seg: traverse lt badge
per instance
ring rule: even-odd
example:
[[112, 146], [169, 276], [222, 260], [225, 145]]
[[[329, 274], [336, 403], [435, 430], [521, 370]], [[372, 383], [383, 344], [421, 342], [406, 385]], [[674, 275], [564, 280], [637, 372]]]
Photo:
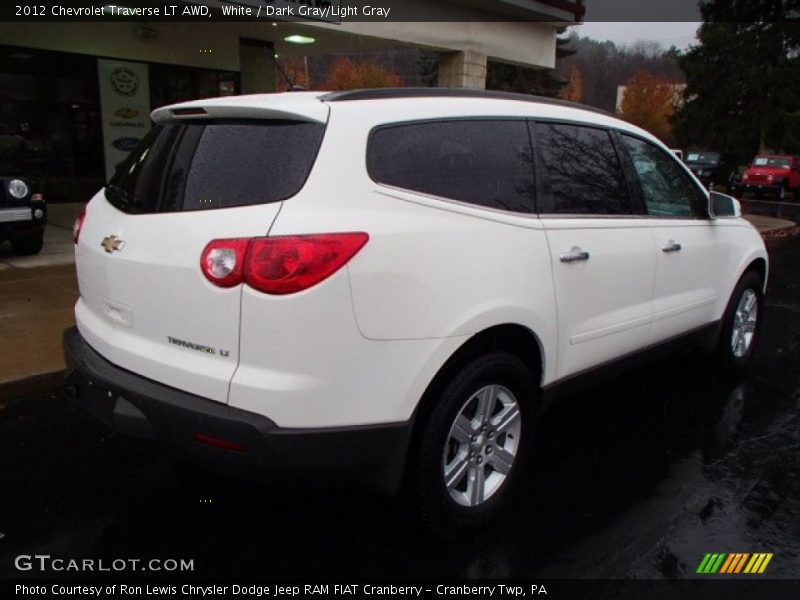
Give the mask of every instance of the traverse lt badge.
[[125, 241], [120, 239], [116, 235], [112, 235], [106, 237], [102, 240], [101, 245], [107, 253], [112, 253], [116, 251], [121, 251], [125, 246]]

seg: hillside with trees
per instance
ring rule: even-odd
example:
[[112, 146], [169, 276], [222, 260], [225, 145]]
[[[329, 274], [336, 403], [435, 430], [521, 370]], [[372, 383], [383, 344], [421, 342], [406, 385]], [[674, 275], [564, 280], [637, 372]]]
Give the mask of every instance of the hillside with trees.
[[580, 102], [611, 112], [615, 112], [617, 87], [625, 84], [641, 71], [671, 83], [683, 82], [683, 74], [677, 62], [678, 52], [674, 49], [667, 50], [657, 43], [651, 42], [640, 42], [629, 45], [617, 45], [610, 41], [600, 41], [578, 36], [579, 29], [572, 31], [568, 39], [568, 45], [575, 52], [557, 61], [555, 76], [565, 81], [580, 77], [581, 93]]

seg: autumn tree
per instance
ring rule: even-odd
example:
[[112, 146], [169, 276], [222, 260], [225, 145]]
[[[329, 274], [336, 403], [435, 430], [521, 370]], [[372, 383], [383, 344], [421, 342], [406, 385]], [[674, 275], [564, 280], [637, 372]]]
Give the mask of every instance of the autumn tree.
[[307, 90], [311, 88], [308, 66], [306, 57], [289, 57], [287, 58], [280, 58], [278, 62], [278, 66], [281, 71], [278, 81], [278, 91], [286, 92], [290, 90], [289, 80], [296, 87], [300, 87]]
[[583, 95], [583, 78], [580, 70], [577, 65], [572, 65], [566, 85], [562, 89], [560, 93], [560, 98], [570, 101], [577, 102], [581, 102]]
[[327, 90], [343, 90], [385, 87], [403, 87], [403, 81], [398, 75], [384, 68], [372, 60], [367, 60], [356, 62], [347, 57], [340, 57], [333, 64], [324, 83], [320, 87]]
[[668, 80], [646, 71], [640, 71], [626, 82], [620, 109], [621, 116], [626, 120], [645, 129], [666, 143], [672, 143], [671, 117], [674, 112], [676, 95], [675, 85]]
[[598, 41], [572, 33], [569, 45], [577, 51], [573, 56], [566, 57], [556, 63], [556, 75], [563, 80], [568, 81], [573, 66], [577, 66], [581, 73], [582, 85], [582, 103], [612, 112], [616, 109], [617, 87], [622, 85], [638, 72], [644, 70], [672, 81], [683, 80], [683, 75], [678, 65], [674, 52], [651, 43], [640, 43], [617, 45], [610, 41]]

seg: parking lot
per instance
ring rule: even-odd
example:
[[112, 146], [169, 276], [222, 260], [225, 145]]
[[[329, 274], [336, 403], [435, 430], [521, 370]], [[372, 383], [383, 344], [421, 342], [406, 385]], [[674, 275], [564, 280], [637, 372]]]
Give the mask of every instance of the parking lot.
[[706, 552], [774, 552], [767, 576], [796, 576], [800, 535], [800, 361], [800, 238], [771, 241], [772, 268], [761, 347], [751, 377], [735, 381], [708, 370], [702, 356], [686, 352], [564, 400], [545, 417], [538, 443], [538, 459], [528, 478], [527, 493], [503, 525], [465, 541], [435, 540], [402, 502], [355, 490], [316, 492], [282, 490], [208, 474], [151, 445], [116, 437], [62, 400], [57, 391], [0, 404], [0, 576], [16, 576], [11, 558], [21, 553], [93, 558], [166, 557], [195, 559], [194, 576], [331, 577], [659, 578], [692, 576]]

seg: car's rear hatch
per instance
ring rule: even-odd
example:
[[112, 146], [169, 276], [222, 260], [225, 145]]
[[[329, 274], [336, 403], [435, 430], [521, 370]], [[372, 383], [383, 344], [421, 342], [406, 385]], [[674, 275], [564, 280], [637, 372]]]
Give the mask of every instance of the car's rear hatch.
[[266, 236], [284, 201], [298, 193], [311, 172], [324, 132], [328, 109], [312, 96], [303, 94], [291, 99], [282, 96], [251, 98], [243, 97], [188, 103], [154, 111], [155, 126], [140, 145], [118, 169], [110, 184], [90, 202], [75, 252], [81, 297], [75, 312], [83, 338], [112, 363], [146, 377], [210, 399], [227, 402], [229, 384], [239, 360], [241, 286], [228, 289], [212, 285], [203, 275], [199, 261], [206, 245], [214, 239]]

